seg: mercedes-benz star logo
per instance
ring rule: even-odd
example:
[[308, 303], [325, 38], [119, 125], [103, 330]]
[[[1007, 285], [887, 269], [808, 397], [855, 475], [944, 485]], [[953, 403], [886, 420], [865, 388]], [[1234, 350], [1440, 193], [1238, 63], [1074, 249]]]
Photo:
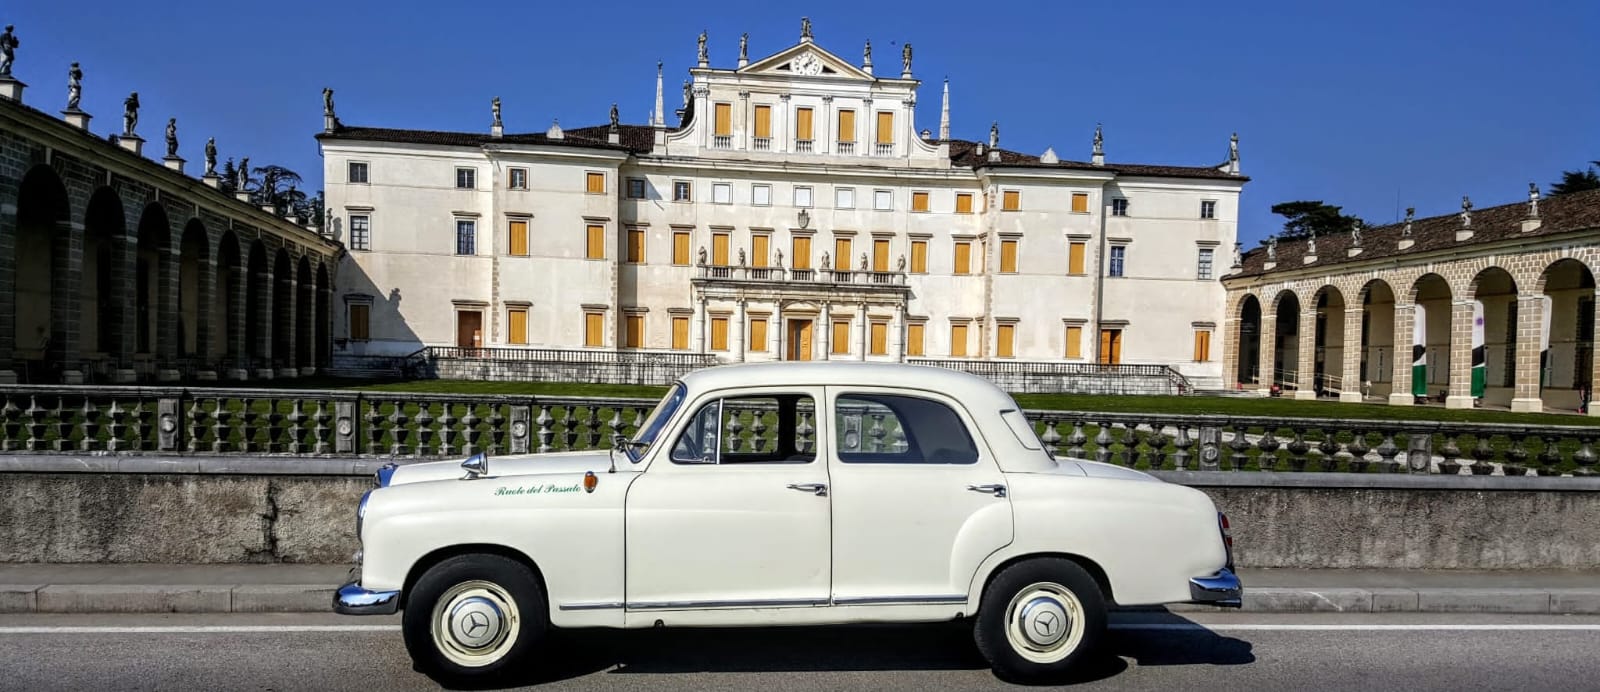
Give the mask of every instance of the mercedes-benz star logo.
[[1059, 624], [1058, 616], [1051, 612], [1041, 613], [1034, 621], [1034, 627], [1037, 633], [1043, 636], [1052, 636], [1055, 632]]
[[466, 615], [465, 620], [465, 634], [469, 637], [474, 637], [490, 626], [487, 616], [479, 612], [471, 612]]

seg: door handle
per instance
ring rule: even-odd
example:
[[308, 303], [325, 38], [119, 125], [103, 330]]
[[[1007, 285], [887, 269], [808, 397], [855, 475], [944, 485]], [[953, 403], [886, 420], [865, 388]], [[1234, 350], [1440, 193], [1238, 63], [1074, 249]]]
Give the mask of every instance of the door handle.
[[1002, 498], [1007, 496], [1007, 489], [1005, 485], [999, 484], [985, 484], [983, 485], [966, 485], [968, 490], [977, 492], [990, 493], [994, 496]]
[[788, 489], [811, 492], [817, 496], [827, 496], [827, 485], [823, 483], [798, 483], [798, 484], [787, 484]]

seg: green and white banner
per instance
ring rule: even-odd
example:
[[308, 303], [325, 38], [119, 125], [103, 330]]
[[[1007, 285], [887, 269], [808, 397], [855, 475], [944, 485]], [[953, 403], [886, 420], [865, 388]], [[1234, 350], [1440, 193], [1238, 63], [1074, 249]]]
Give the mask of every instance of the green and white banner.
[[1427, 396], [1426, 331], [1426, 311], [1422, 303], [1414, 303], [1413, 308], [1412, 385], [1412, 395], [1417, 396]]
[[1487, 379], [1486, 364], [1485, 333], [1484, 335], [1485, 322], [1483, 314], [1483, 302], [1474, 299], [1473, 304], [1473, 318], [1471, 336], [1471, 395], [1475, 398], [1482, 397], [1485, 389]]
[[1540, 360], [1539, 364], [1540, 370], [1539, 381], [1542, 389], [1550, 385], [1549, 355], [1552, 311], [1552, 298], [1548, 295], [1541, 295], [1541, 321], [1539, 337]]

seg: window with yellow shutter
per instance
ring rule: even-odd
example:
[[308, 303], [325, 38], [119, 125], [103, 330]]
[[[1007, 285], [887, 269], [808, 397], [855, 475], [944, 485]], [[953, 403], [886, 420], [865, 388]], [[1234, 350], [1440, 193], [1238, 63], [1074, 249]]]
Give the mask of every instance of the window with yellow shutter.
[[812, 238], [809, 236], [795, 236], [792, 242], [792, 267], [795, 269], [806, 270], [811, 268], [811, 242]]
[[673, 248], [672, 263], [675, 265], [686, 265], [690, 264], [690, 233], [686, 231], [673, 231]]
[[1003, 273], [1017, 273], [1017, 255], [1018, 241], [1011, 239], [1004, 239], [1001, 243], [1001, 262], [1000, 271]]
[[750, 323], [748, 350], [754, 352], [765, 352], [767, 349], [767, 319], [764, 317], [752, 317]]
[[591, 194], [603, 194], [606, 192], [605, 183], [605, 174], [601, 172], [588, 172], [586, 175], [586, 191]]
[[1071, 211], [1085, 214], [1088, 210], [1088, 193], [1073, 193], [1071, 197]]
[[876, 142], [879, 144], [891, 144], [895, 141], [894, 134], [894, 113], [890, 111], [881, 111], [877, 113], [877, 125]]
[[529, 256], [528, 239], [528, 221], [519, 219], [509, 221], [509, 254], [515, 256]]
[[714, 107], [714, 134], [717, 136], [731, 136], [731, 104], [727, 103], [716, 103]]
[[958, 193], [956, 197], [956, 213], [961, 214], [969, 214], [973, 212], [973, 195], [970, 193]]
[[889, 271], [889, 263], [890, 241], [887, 239], [874, 239], [873, 244], [873, 271], [878, 272], [885, 272]]
[[352, 340], [364, 341], [369, 339], [369, 327], [370, 305], [362, 303], [357, 303], [348, 305], [348, 337]]
[[728, 318], [724, 317], [714, 317], [711, 321], [711, 350], [718, 351], [724, 351], [728, 350]]
[[763, 234], [759, 234], [752, 237], [752, 249], [751, 266], [757, 268], [766, 268], [768, 265], [768, 259], [770, 255], [770, 236]]
[[629, 348], [639, 348], [643, 347], [644, 337], [644, 315], [640, 314], [630, 314], [625, 317], [625, 346]]
[[672, 319], [672, 349], [677, 350], [685, 350], [689, 348], [689, 335], [690, 319], [685, 316], [674, 316]]
[[912, 192], [911, 211], [916, 212], [927, 212], [929, 209], [929, 193], [925, 191]]
[[1016, 211], [1020, 209], [1020, 191], [1014, 190], [1003, 191], [1002, 208], [1003, 211]]
[[851, 251], [851, 240], [848, 238], [837, 238], [835, 245], [834, 270], [847, 270], [851, 269], [849, 256]]
[[1197, 362], [1206, 362], [1210, 360], [1209, 353], [1210, 340], [1211, 332], [1206, 330], [1197, 330], [1194, 335], [1194, 360]]
[[907, 325], [907, 334], [906, 355], [911, 356], [920, 356], [924, 355], [924, 346], [925, 324], [921, 323], [914, 323]]
[[953, 274], [962, 275], [970, 274], [971, 254], [971, 243], [968, 241], [957, 241], [954, 246], [954, 267]]
[[605, 255], [604, 252], [605, 243], [604, 232], [604, 225], [590, 224], [586, 228], [586, 257], [589, 259], [603, 259]]
[[796, 124], [795, 137], [797, 141], [803, 141], [810, 142], [813, 138], [813, 122], [812, 118], [813, 110], [810, 108], [802, 107], [796, 109]]
[[628, 229], [628, 246], [627, 261], [631, 263], [644, 263], [646, 260], [645, 249], [645, 243], [646, 235], [643, 229]]
[[1086, 242], [1069, 242], [1069, 264], [1068, 273], [1074, 275], [1081, 275], [1085, 274], [1085, 258]]
[[873, 355], [887, 355], [887, 342], [888, 322], [872, 322], [870, 325], [870, 353]]
[[847, 321], [835, 321], [832, 326], [832, 340], [830, 346], [831, 354], [849, 354], [850, 323]]
[[713, 266], [728, 266], [729, 250], [729, 233], [713, 233], [712, 262]]
[[508, 309], [508, 334], [507, 343], [514, 345], [524, 345], [528, 344], [527, 331], [527, 316], [528, 312], [526, 307], [513, 307]]
[[838, 115], [837, 141], [841, 143], [854, 143], [856, 139], [855, 110], [841, 110]]
[[963, 324], [956, 324], [951, 326], [951, 339], [950, 354], [954, 357], [965, 357], [967, 353], [968, 329], [967, 325]]
[[1066, 326], [1065, 358], [1070, 359], [1077, 359], [1081, 358], [1082, 326]]
[[767, 105], [757, 105], [755, 108], [754, 137], [760, 139], [770, 139], [771, 135], [771, 106]]
[[585, 347], [600, 347], [604, 345], [604, 317], [602, 313], [594, 312], [585, 313]]
[[1014, 348], [1015, 324], [1004, 323], [998, 325], [997, 336], [996, 355], [999, 357], [1014, 357]]
[[927, 273], [927, 241], [921, 240], [917, 240], [911, 242], [911, 258], [910, 271], [913, 273]]

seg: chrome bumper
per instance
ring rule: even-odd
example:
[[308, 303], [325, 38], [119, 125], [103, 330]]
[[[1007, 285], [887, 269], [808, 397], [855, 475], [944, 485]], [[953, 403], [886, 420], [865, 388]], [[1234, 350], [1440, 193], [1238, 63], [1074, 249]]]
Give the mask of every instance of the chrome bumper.
[[1213, 576], [1191, 578], [1190, 583], [1191, 602], [1224, 607], [1239, 608], [1242, 604], [1243, 585], [1237, 576], [1228, 568], [1222, 568]]
[[386, 615], [395, 613], [399, 610], [400, 598], [400, 591], [373, 591], [361, 587], [358, 580], [352, 580], [341, 586], [336, 592], [333, 599], [333, 610], [338, 613], [348, 615]]

